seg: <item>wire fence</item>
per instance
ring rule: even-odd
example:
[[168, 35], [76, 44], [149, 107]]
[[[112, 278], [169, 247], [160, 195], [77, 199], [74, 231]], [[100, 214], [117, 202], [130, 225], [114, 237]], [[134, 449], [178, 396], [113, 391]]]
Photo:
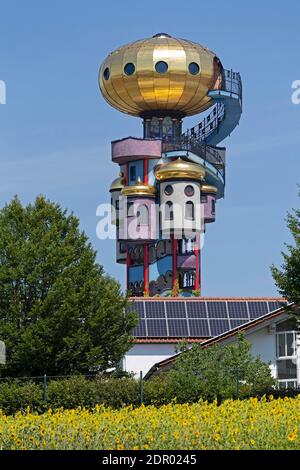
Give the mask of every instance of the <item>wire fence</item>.
[[[48, 386], [51, 381], [56, 381], [72, 379], [81, 378], [92, 380], [103, 380], [108, 379], [112, 376], [106, 375], [89, 374], [73, 375], [48, 375], [46, 374], [39, 376], [30, 376], [8, 377], [0, 377], [0, 384], [6, 382], [8, 383], [13, 382], [18, 384], [26, 382], [31, 382], [38, 384], [42, 384], [43, 394], [43, 400], [46, 404], [48, 402], [47, 395]], [[238, 398], [240, 397], [240, 385], [241, 385], [239, 368], [232, 370], [228, 370], [224, 371], [224, 376], [226, 376], [230, 381], [235, 383], [235, 397]], [[138, 384], [139, 396], [139, 403], [141, 406], [144, 402], [144, 383], [145, 381], [142, 370], [135, 378]], [[114, 376], [114, 378], [121, 380], [122, 375], [121, 377]], [[1, 402], [0, 405], [1, 408]]]

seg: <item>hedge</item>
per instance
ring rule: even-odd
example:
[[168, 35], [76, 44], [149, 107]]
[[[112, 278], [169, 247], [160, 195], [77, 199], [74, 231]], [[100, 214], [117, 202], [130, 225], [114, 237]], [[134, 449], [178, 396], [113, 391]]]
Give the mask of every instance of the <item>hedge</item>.
[[[47, 387], [47, 402], [44, 401], [43, 383], [39, 382], [15, 380], [0, 380], [0, 408], [6, 414], [13, 414], [18, 410], [24, 411], [29, 407], [31, 411], [41, 413], [50, 408], [54, 410], [59, 408], [70, 409], [81, 407], [92, 409], [97, 404], [103, 404], [109, 407], [118, 409], [129, 405], [140, 406], [140, 382], [132, 378], [107, 378], [103, 377], [89, 378], [79, 376], [75, 377], [57, 380], [49, 380]], [[173, 401], [180, 403], [187, 401], [191, 403], [201, 399], [211, 399], [203, 395], [198, 397], [192, 396], [188, 400], [188, 395], [185, 391], [184, 399], [180, 397], [180, 390], [176, 390], [167, 374], [165, 374], [143, 382], [143, 404], [148, 405], [162, 406]], [[285, 396], [294, 397], [300, 393], [300, 389], [278, 390], [270, 389], [255, 393], [241, 388], [240, 398], [246, 398], [253, 396], [272, 395], [277, 398]]]

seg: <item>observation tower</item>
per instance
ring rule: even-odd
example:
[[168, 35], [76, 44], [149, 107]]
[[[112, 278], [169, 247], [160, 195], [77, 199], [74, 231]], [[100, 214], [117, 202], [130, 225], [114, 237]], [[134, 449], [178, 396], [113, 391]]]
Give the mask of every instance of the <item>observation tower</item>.
[[[225, 181], [225, 147], [218, 145], [232, 132], [239, 122], [242, 111], [242, 83], [239, 73], [224, 69], [220, 59], [209, 49], [191, 41], [175, 38], [165, 33], [160, 33], [148, 39], [139, 40], [126, 45], [109, 54], [100, 67], [99, 82], [101, 92], [106, 101], [121, 112], [141, 118], [143, 126], [143, 137], [127, 137], [112, 142], [112, 161], [119, 165], [118, 177], [111, 183], [112, 221], [116, 226], [116, 261], [126, 266], [127, 289], [133, 297], [178, 295], [187, 296], [201, 294], [201, 284], [200, 239], [208, 224], [215, 222], [217, 201], [224, 197]], [[194, 127], [183, 131], [182, 125], [184, 117], [205, 113]]]

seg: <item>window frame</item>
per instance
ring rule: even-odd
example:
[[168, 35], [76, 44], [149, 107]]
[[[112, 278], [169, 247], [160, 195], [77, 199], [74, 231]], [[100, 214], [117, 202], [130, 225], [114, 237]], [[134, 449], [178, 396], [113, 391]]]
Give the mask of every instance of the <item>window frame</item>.
[[129, 174], [130, 183], [131, 182], [135, 182], [136, 180], [136, 166], [134, 165], [130, 165]]
[[[289, 330], [285, 331], [280, 331], [275, 333], [276, 339], [276, 379], [280, 388], [283, 384], [287, 390], [289, 383], [293, 382], [297, 387], [298, 383], [298, 366], [297, 361], [298, 363], [297, 352], [297, 332], [294, 330]], [[278, 362], [289, 361], [294, 361], [295, 367], [295, 376], [291, 378], [278, 378]], [[293, 340], [292, 345], [294, 342], [293, 350], [293, 354], [288, 355], [288, 344], [287, 337], [288, 333], [293, 335]], [[279, 345], [280, 337], [284, 337], [284, 355], [280, 355], [280, 347]]]
[[[165, 215], [165, 221], [173, 221], [174, 219], [173, 202], [171, 201], [167, 201], [165, 204], [165, 211], [164, 209]], [[166, 209], [166, 208], [168, 207], [168, 213]]]
[[[186, 201], [185, 206], [185, 219], [187, 220], [194, 221], [195, 219], [195, 207], [193, 201]], [[188, 210], [188, 208], [191, 208], [191, 216], [187, 214]]]

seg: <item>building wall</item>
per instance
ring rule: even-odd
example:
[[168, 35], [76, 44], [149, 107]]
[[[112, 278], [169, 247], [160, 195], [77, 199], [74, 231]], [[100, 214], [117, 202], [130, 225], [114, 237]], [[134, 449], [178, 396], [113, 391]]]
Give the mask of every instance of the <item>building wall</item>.
[[270, 364], [271, 371], [273, 376], [276, 377], [276, 339], [275, 328], [271, 328], [268, 326], [253, 332], [245, 336], [252, 346], [251, 351], [254, 356], [259, 356], [265, 362]]
[[[136, 344], [128, 351], [124, 359], [123, 364], [124, 369], [128, 372], [134, 372], [137, 377], [142, 370], [144, 376], [153, 365], [163, 360], [176, 354], [176, 344], [168, 344], [153, 343], [149, 344]], [[252, 346], [251, 351], [254, 356], [260, 356], [263, 361], [270, 364], [271, 371], [273, 376], [276, 377], [276, 340], [275, 329], [265, 327], [261, 329], [250, 333], [246, 335], [246, 339], [250, 342]]]
[[[147, 344], [135, 344], [127, 353], [123, 362], [124, 369], [129, 372], [133, 372], [138, 376], [141, 370], [144, 376], [153, 365], [176, 354], [176, 348], [177, 344], [163, 343], [149, 343]], [[245, 334], [245, 339], [251, 343], [251, 351], [254, 357], [259, 356], [266, 363], [270, 363], [271, 373], [275, 379], [277, 376], [276, 339], [276, 325], [274, 323]], [[300, 384], [300, 345], [298, 345], [298, 359], [297, 363], [298, 373], [298, 384]], [[227, 339], [223, 344], [226, 344], [237, 341], [236, 337]]]
[[141, 370], [144, 376], [154, 364], [163, 360], [176, 354], [176, 344], [160, 344], [156, 344], [135, 344], [126, 354], [123, 360], [123, 368], [128, 372], [134, 372], [135, 376], [139, 376]]

